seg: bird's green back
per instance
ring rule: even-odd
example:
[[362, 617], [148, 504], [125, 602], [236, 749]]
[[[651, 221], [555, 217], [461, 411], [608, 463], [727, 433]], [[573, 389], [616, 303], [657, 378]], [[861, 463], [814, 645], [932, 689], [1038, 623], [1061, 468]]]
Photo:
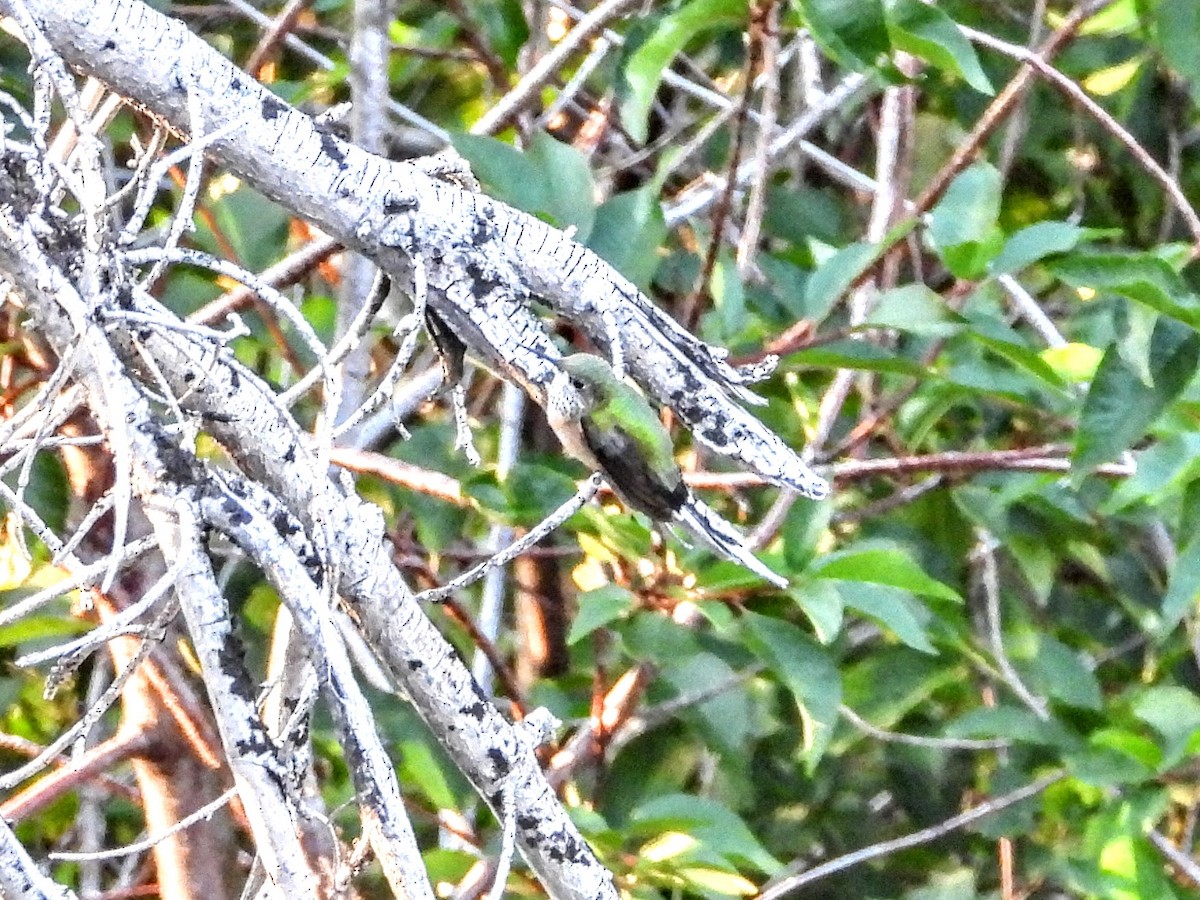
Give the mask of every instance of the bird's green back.
[[606, 362], [595, 356], [583, 359], [578, 355], [569, 359], [568, 366], [572, 373], [597, 387], [602, 400], [588, 416], [593, 428], [603, 431], [619, 429], [628, 433], [638, 445], [652, 469], [665, 476], [678, 470], [674, 458], [674, 449], [669, 434], [648, 402], [637, 390], [616, 377]]

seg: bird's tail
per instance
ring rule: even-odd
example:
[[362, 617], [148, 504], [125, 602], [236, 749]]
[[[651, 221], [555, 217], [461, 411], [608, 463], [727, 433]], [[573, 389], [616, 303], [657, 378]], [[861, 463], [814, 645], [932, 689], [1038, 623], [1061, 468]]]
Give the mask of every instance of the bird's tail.
[[724, 520], [705, 504], [693, 495], [689, 495], [688, 499], [674, 512], [675, 520], [716, 552], [782, 589], [788, 588], [788, 581], [768, 567], [755, 556], [746, 544], [744, 536], [732, 525]]

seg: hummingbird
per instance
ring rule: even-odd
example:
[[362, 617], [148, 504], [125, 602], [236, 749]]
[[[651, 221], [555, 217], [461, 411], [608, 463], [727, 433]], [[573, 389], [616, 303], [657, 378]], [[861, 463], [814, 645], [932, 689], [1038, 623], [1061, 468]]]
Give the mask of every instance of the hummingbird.
[[685, 484], [670, 437], [650, 404], [636, 389], [618, 377], [609, 364], [599, 356], [580, 352], [555, 361], [558, 370], [547, 387], [546, 417], [566, 451], [603, 474], [614, 492], [628, 505], [658, 522], [678, 523], [718, 553], [783, 589], [789, 583], [755, 557], [738, 531], [698, 499]]

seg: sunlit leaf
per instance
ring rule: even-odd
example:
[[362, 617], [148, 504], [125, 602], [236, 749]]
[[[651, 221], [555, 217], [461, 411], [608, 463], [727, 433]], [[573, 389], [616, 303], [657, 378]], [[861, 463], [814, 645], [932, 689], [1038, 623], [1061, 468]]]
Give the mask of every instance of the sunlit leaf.
[[1097, 96], [1108, 96], [1116, 93], [1128, 86], [1142, 66], [1145, 60], [1137, 56], [1124, 62], [1095, 71], [1082, 79], [1081, 84], [1090, 93]]
[[1103, 356], [1103, 351], [1087, 344], [1072, 342], [1064, 345], [1050, 348], [1041, 352], [1040, 356], [1063, 380], [1075, 383], [1083, 383], [1089, 381], [1094, 376]]
[[671, 831], [686, 835], [716, 851], [719, 855], [732, 860], [740, 860], [767, 874], [778, 872], [782, 865], [766, 850], [740, 817], [721, 804], [699, 796], [680, 794], [669, 794], [656, 797], [638, 806], [630, 817], [630, 827], [633, 833], [659, 835]]
[[1189, 689], [1173, 685], [1160, 685], [1150, 687], [1133, 703], [1133, 709], [1138, 718], [1150, 725], [1164, 739], [1162, 764], [1164, 768], [1177, 765], [1185, 755], [1196, 752], [1197, 740], [1200, 736], [1200, 699]]

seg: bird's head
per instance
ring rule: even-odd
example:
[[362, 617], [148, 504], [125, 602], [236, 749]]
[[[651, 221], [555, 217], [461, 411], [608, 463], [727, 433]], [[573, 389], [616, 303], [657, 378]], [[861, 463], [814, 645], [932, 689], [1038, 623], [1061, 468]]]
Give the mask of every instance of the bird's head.
[[557, 361], [559, 371], [547, 388], [548, 400], [565, 418], [578, 419], [589, 414], [608, 399], [617, 383], [616, 376], [607, 362], [600, 357], [591, 354], [581, 353], [565, 357]]

